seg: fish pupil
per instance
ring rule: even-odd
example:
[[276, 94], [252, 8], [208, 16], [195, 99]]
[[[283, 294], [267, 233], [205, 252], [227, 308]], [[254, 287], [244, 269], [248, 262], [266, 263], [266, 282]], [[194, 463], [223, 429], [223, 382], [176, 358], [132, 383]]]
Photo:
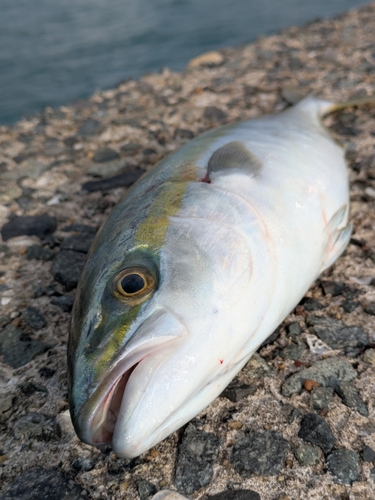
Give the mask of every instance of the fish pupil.
[[133, 294], [138, 292], [142, 290], [144, 288], [145, 284], [145, 282], [141, 275], [135, 274], [130, 274], [123, 278], [121, 282], [121, 286], [125, 293], [129, 294]]

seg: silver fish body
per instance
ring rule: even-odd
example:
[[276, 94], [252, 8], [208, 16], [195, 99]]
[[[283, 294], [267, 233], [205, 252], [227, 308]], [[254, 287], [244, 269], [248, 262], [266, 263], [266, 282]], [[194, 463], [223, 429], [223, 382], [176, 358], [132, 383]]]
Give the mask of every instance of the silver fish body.
[[94, 445], [111, 442], [117, 456], [134, 457], [149, 449], [192, 418], [218, 396], [263, 341], [298, 303], [318, 275], [342, 253], [350, 239], [348, 180], [343, 150], [331, 137], [319, 118], [332, 107], [332, 103], [307, 97], [297, 105], [281, 113], [213, 130], [197, 138], [163, 161], [132, 188], [117, 206], [99, 232], [91, 249], [78, 289], [74, 307], [68, 353], [71, 415], [77, 432], [83, 441]]

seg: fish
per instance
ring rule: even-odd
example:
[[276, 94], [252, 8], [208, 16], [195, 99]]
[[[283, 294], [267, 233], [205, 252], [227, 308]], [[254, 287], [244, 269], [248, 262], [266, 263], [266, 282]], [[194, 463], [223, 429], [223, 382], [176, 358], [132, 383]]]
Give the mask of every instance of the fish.
[[298, 304], [316, 278], [342, 254], [349, 242], [352, 230], [349, 220], [349, 190], [344, 148], [334, 140], [322, 122], [322, 117], [351, 103], [341, 104], [309, 96], [281, 112], [211, 130], [194, 139], [162, 161], [134, 185], [119, 202], [99, 231], [92, 245], [76, 293], [68, 345], [69, 402], [72, 422], [81, 441], [96, 446], [111, 443], [116, 456], [133, 458], [148, 450], [185, 424], [214, 400], [248, 361], [259, 346]]

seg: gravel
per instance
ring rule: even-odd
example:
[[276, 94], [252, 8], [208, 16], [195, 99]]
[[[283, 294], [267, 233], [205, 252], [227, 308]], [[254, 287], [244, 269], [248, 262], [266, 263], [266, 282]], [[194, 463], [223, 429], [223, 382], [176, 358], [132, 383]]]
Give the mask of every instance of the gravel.
[[329, 471], [336, 477], [338, 482], [346, 484], [350, 484], [358, 479], [359, 473], [359, 454], [351, 450], [345, 449], [340, 449], [334, 451], [327, 459]]
[[322, 449], [325, 454], [331, 451], [336, 441], [332, 431], [328, 423], [322, 418], [318, 415], [314, 413], [310, 413], [302, 419], [298, 436], [308, 442], [314, 445], [318, 446]]

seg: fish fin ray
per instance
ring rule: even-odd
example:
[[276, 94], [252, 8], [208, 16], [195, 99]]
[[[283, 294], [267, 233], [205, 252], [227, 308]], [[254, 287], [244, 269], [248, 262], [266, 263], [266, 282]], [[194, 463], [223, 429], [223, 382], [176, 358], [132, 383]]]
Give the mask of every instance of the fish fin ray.
[[343, 227], [339, 228], [340, 225], [346, 222], [348, 208], [347, 205], [343, 205], [334, 215], [329, 222], [326, 228], [326, 232], [328, 233], [328, 238], [326, 250], [326, 257], [322, 267], [321, 272], [330, 267], [341, 254], [342, 254], [349, 243], [353, 228], [353, 224], [347, 224]]
[[216, 150], [209, 159], [208, 164], [208, 169], [207, 173], [209, 178], [211, 173], [215, 173], [221, 171], [236, 169], [244, 170], [254, 176], [259, 172], [262, 167], [262, 162], [258, 157], [248, 150], [242, 142], [238, 141], [233, 141]]

